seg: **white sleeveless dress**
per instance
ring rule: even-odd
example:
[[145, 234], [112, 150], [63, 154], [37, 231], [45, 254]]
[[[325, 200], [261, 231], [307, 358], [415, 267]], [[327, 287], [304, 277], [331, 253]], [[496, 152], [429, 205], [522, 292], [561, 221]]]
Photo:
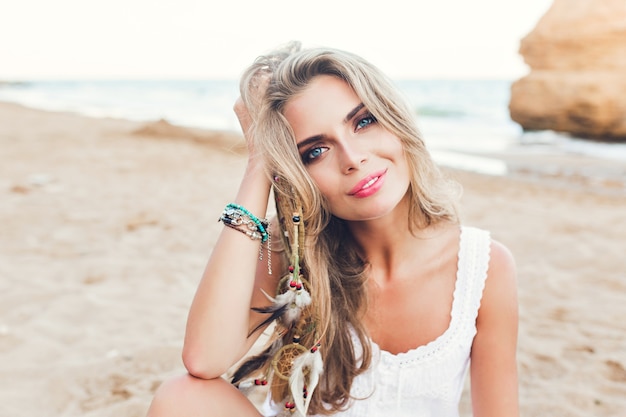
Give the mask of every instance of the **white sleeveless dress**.
[[[477, 331], [476, 320], [487, 275], [490, 253], [490, 237], [488, 231], [462, 226], [458, 259], [458, 267], [451, 314], [450, 324], [446, 331], [432, 342], [400, 354], [395, 354], [382, 350], [372, 341], [372, 362], [367, 371], [355, 378], [351, 392], [354, 399], [349, 408], [334, 415], [344, 417], [379, 417], [383, 416], [406, 417], [459, 417], [458, 407], [469, 365], [472, 342]], [[280, 405], [266, 403], [263, 412], [267, 417], [279, 414]], [[357, 351], [361, 350], [357, 337], [353, 338]]]

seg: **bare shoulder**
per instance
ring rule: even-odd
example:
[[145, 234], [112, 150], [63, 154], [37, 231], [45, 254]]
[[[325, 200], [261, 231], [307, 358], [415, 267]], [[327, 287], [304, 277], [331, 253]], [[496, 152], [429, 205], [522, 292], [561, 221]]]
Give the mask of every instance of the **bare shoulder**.
[[510, 250], [504, 245], [498, 241], [492, 239], [491, 243], [489, 269], [488, 270], [488, 277], [493, 278], [494, 276], [503, 278], [497, 278], [495, 279], [515, 280], [516, 268], [514, 257]]
[[514, 257], [510, 250], [504, 245], [496, 240], [492, 240], [491, 245], [488, 274], [481, 304], [481, 310], [479, 316], [479, 322], [488, 314], [493, 314], [500, 315], [504, 312], [512, 313], [517, 310], [517, 286], [516, 267]]

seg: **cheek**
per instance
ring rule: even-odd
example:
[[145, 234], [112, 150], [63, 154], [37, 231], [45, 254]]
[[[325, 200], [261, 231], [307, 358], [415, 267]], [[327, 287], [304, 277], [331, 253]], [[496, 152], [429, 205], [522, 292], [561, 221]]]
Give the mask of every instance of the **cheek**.
[[401, 140], [397, 137], [392, 135], [389, 141], [392, 145], [391, 146], [396, 154], [400, 155], [404, 158], [405, 154], [403, 144]]
[[394, 143], [393, 150], [394, 157], [398, 164], [409, 167], [408, 166], [408, 164], [407, 155], [404, 149], [403, 143], [399, 139], [394, 137], [392, 144], [393, 143]]
[[333, 214], [337, 214], [337, 210], [341, 208], [345, 204], [345, 200], [342, 199], [343, 195], [341, 191], [341, 184], [337, 177], [332, 174], [331, 170], [327, 168], [325, 169], [321, 169], [309, 170], [309, 174], [311, 178], [316, 185], [320, 193], [324, 198], [328, 204], [328, 208]]
[[398, 180], [409, 183], [410, 179], [412, 170], [409, 163], [404, 147], [401, 141], [394, 137], [393, 142], [394, 146], [389, 148], [389, 158], [393, 160], [397, 170], [399, 176]]
[[329, 169], [319, 169], [316, 167], [308, 170], [310, 176], [313, 181], [316, 185], [320, 192], [326, 197], [330, 197], [332, 190], [337, 188], [329, 174]]

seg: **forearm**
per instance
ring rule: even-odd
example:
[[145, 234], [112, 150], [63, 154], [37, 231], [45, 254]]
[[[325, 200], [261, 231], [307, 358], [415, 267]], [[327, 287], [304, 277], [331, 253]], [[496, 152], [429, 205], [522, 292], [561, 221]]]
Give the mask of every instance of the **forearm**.
[[[251, 299], [255, 284], [255, 275], [258, 259], [260, 241], [251, 239], [245, 235], [225, 226], [220, 234], [206, 267], [191, 306], [188, 318], [183, 353], [183, 360], [189, 372], [198, 377], [211, 378], [219, 376], [245, 353], [250, 344], [248, 339]], [[250, 161], [245, 173], [239, 190], [234, 202], [242, 206], [259, 218], [265, 217], [269, 198], [270, 184], [260, 164]]]

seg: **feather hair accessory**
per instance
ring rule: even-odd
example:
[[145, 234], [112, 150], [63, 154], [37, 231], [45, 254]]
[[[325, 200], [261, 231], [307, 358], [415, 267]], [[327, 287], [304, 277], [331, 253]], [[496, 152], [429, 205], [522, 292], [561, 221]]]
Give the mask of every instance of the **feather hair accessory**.
[[[249, 358], [239, 366], [239, 367], [233, 374], [231, 380], [231, 384], [238, 385], [245, 378], [254, 373], [260, 373], [259, 370], [266, 368], [269, 360], [271, 359], [282, 346], [282, 340], [279, 338], [269, 344], [263, 351], [256, 355]], [[261, 378], [261, 380], [265, 380], [265, 378]]]
[[[276, 300], [280, 303], [279, 297], [285, 296], [283, 302], [290, 301], [290, 307], [281, 320], [282, 324], [294, 330], [292, 343], [284, 346], [281, 351], [277, 352], [273, 360], [274, 373], [281, 379], [288, 381], [288, 393], [284, 408], [292, 414], [295, 413], [302, 416], [307, 414], [313, 393], [319, 382], [320, 376], [323, 372], [323, 363], [315, 320], [308, 308], [312, 302], [310, 292], [310, 284], [304, 277], [301, 270], [304, 244], [304, 226], [302, 218], [302, 210], [296, 199], [282, 195], [276, 197], [278, 217], [284, 231], [285, 247], [289, 249], [290, 260], [289, 273], [289, 278], [279, 285], [288, 288], [287, 291], [277, 296]], [[313, 347], [307, 348], [300, 343], [306, 339], [309, 343], [313, 343]], [[287, 227], [287, 213], [291, 214], [292, 227]]]
[[291, 241], [289, 274], [280, 281], [278, 288], [278, 295], [274, 297], [270, 296], [264, 290], [263, 292], [267, 299], [273, 303], [269, 306], [265, 307], [253, 307], [252, 309], [257, 312], [269, 315], [266, 319], [253, 329], [251, 333], [278, 319], [286, 329], [292, 328], [299, 320], [304, 309], [311, 304], [311, 296], [307, 289], [308, 285], [300, 271], [300, 257], [299, 242], [300, 214], [296, 212], [292, 216], [292, 220], [294, 224]]
[[292, 366], [291, 374], [289, 378], [290, 391], [295, 403], [296, 409], [302, 416], [306, 416], [310, 404], [312, 391], [313, 392], [318, 384], [320, 376], [323, 372], [323, 363], [319, 348], [319, 343], [312, 348], [295, 359]]
[[278, 222], [280, 226], [285, 253], [289, 262], [288, 273], [279, 281], [275, 297], [263, 292], [272, 305], [264, 307], [253, 307], [254, 311], [268, 315], [250, 334], [273, 322], [277, 323], [272, 342], [262, 353], [246, 360], [235, 373], [232, 382], [237, 385], [242, 381], [255, 375], [263, 374], [262, 378], [254, 380], [254, 385], [264, 385], [269, 383], [272, 397], [277, 402], [283, 401], [285, 413], [289, 415], [305, 416], [311, 403], [312, 394], [318, 385], [324, 369], [320, 346], [317, 323], [312, 305], [311, 285], [305, 277], [306, 271], [303, 261], [305, 231], [301, 208], [294, 191], [291, 187], [284, 188], [286, 183], [275, 176], [274, 191]]

